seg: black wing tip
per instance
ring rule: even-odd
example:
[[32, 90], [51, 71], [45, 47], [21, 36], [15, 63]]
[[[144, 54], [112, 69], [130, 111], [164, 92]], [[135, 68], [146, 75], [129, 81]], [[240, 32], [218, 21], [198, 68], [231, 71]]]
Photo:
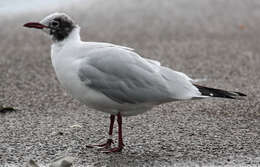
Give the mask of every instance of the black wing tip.
[[246, 94], [239, 92], [233, 92], [235, 93], [239, 96], [248, 96]]
[[199, 85], [194, 84], [194, 86], [196, 86], [198, 88], [202, 95], [212, 97], [226, 98], [233, 99], [239, 99], [240, 96], [248, 96], [245, 94], [240, 92], [228, 91], [225, 90], [212, 88], [206, 87]]

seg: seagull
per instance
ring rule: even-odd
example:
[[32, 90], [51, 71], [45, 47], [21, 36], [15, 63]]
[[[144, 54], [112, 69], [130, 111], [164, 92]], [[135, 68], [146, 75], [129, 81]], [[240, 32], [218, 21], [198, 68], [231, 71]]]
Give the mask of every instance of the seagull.
[[[80, 39], [80, 28], [66, 13], [54, 13], [49, 15], [39, 22], [31, 22], [24, 24], [25, 27], [39, 29], [43, 31], [49, 35], [53, 42], [51, 46], [51, 61], [58, 79], [63, 88], [75, 98], [90, 107], [103, 112], [110, 114], [110, 126], [107, 141], [103, 144], [97, 144], [86, 147], [101, 147], [103, 151], [108, 153], [115, 152], [120, 152], [124, 147], [122, 132], [122, 116], [134, 116], [145, 112], [160, 104], [183, 100], [204, 99], [214, 97], [221, 98], [236, 99], [242, 96], [247, 96], [239, 92], [229, 91], [202, 86], [195, 83], [196, 82], [183, 73], [175, 71], [167, 67], [163, 66], [157, 61], [142, 57], [131, 48], [110, 43], [94, 42], [85, 42]], [[113, 131], [113, 127], [116, 116], [118, 125], [118, 146], [112, 148], [113, 141], [112, 137]]]

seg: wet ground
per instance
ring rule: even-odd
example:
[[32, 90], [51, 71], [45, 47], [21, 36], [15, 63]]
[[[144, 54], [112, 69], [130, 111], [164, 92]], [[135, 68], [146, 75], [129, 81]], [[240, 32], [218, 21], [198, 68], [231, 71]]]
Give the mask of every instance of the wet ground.
[[94, 149], [85, 148], [85, 145], [105, 141], [109, 123], [109, 115], [96, 111], [81, 104], [66, 94], [59, 84], [56, 78], [50, 62], [50, 39], [37, 30], [29, 30], [22, 27], [23, 23], [34, 20], [39, 20], [55, 10], [36, 12], [29, 12], [9, 17], [2, 17], [0, 36], [0, 106], [15, 107], [16, 111], [7, 112], [0, 114], [0, 166], [14, 165], [22, 166], [32, 158], [41, 164], [45, 164], [60, 156], [68, 155], [75, 158], [74, 162], [75, 166], [203, 166], [260, 166], [260, 74], [260, 28], [260, 3], [256, 0], [221, 0], [217, 1], [207, 0], [194, 1], [190, 0], [140, 1], [99, 0], [90, 4], [81, 4], [59, 9], [71, 15], [81, 26], [81, 35], [83, 40], [92, 41], [104, 41], [135, 48], [142, 56], [158, 60], [164, 65], [183, 72], [196, 79], [205, 79], [199, 84], [230, 90], [240, 91], [249, 95], [243, 100], [210, 99], [201, 101], [189, 101], [168, 103], [157, 107], [145, 114], [123, 119], [123, 133], [126, 146], [122, 153], [116, 154], [104, 154]]

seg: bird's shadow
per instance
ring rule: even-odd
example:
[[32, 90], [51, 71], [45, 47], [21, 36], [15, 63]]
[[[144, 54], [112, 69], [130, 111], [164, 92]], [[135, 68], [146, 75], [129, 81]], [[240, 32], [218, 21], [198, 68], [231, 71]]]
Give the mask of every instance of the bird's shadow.
[[104, 159], [100, 161], [95, 162], [93, 165], [96, 166], [157, 166], [156, 164], [160, 163], [161, 164], [167, 165], [171, 164], [171, 162], [164, 159], [160, 159], [159, 155], [157, 158], [157, 154], [139, 154], [135, 155], [131, 154], [118, 153], [116, 154], [110, 154]]
[[[90, 165], [95, 166], [168, 166], [173, 163], [174, 160], [169, 160], [168, 158], [157, 153], [152, 151], [141, 152], [135, 151], [129, 151], [126, 149], [119, 153], [101, 153], [100, 151], [93, 149], [90, 150], [94, 152], [93, 153], [97, 155], [97, 157], [95, 157], [95, 161]], [[84, 153], [80, 155], [82, 156], [83, 155], [84, 157]], [[87, 154], [89, 153], [84, 152]]]

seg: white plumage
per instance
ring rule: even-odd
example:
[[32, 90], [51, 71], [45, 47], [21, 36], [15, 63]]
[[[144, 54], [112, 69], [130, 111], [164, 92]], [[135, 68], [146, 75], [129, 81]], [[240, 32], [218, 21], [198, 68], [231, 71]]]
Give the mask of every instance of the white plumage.
[[52, 44], [51, 59], [58, 79], [64, 88], [76, 98], [82, 102], [92, 107], [111, 114], [115, 114], [120, 111], [123, 116], [135, 115], [142, 113], [151, 108], [155, 105], [176, 100], [190, 99], [196, 97], [202, 97], [197, 88], [191, 83], [192, 81], [189, 77], [182, 73], [174, 71], [166, 67], [160, 66], [160, 63], [154, 60], [142, 58], [130, 48], [107, 43], [87, 42], [81, 42], [79, 34], [79, 27], [76, 27], [64, 41]]

